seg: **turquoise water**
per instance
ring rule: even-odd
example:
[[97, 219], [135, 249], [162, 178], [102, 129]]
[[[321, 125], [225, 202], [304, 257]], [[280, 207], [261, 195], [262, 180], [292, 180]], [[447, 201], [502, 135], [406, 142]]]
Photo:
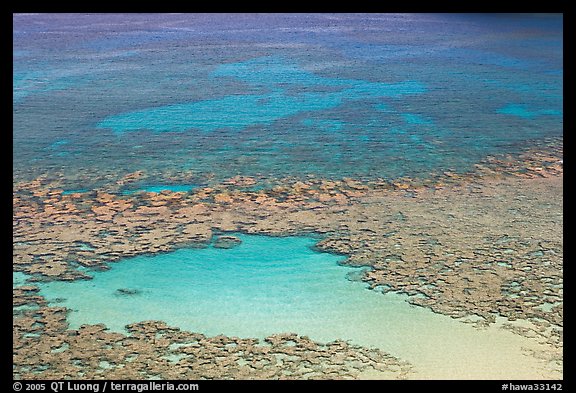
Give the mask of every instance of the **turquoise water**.
[[222, 128], [229, 128], [236, 131], [240, 131], [254, 125], [270, 124], [282, 118], [292, 116], [301, 112], [309, 112], [312, 117], [316, 111], [322, 111], [336, 107], [352, 100], [373, 99], [381, 99], [422, 93], [427, 90], [421, 83], [410, 81], [395, 83], [384, 83], [359, 80], [325, 78], [303, 70], [283, 59], [263, 57], [244, 62], [221, 65], [208, 77], [213, 78], [228, 77], [246, 82], [255, 88], [270, 90], [268, 94], [235, 94], [218, 99], [153, 108], [109, 117], [98, 123], [97, 127], [111, 129], [117, 133], [147, 129], [155, 131], [184, 131], [195, 129], [209, 132]]
[[[129, 188], [124, 189], [119, 193], [122, 195], [130, 195], [141, 192], [157, 193], [161, 193], [162, 191], [181, 192], [186, 193], [198, 187], [198, 185], [184, 185], [156, 184], [145, 184], [137, 187], [132, 186]], [[68, 189], [62, 191], [62, 195], [67, 195], [79, 193], [81, 194], [90, 192], [90, 189], [81, 188], [79, 189]]]
[[100, 174], [122, 175], [138, 170], [150, 175], [147, 183], [169, 184], [168, 173], [187, 171], [216, 182], [238, 175], [265, 177], [303, 176], [372, 178], [423, 177], [445, 170], [464, 172], [488, 155], [516, 152], [549, 137], [563, 136], [563, 17], [557, 14], [280, 14], [257, 15], [241, 14], [51, 14], [13, 15], [13, 172], [15, 179], [29, 179], [42, 174], [62, 174], [65, 189], [97, 188], [106, 185]]
[[71, 189], [69, 190], [64, 190], [62, 191], [62, 195], [66, 195], [75, 194], [80, 193], [78, 194], [87, 193], [91, 190], [85, 189]]
[[163, 191], [180, 192], [188, 192], [199, 186], [193, 185], [174, 185], [158, 184], [156, 185], [144, 185], [136, 189], [131, 189], [122, 191], [121, 194], [126, 195], [130, 195], [138, 192], [142, 192], [159, 193]]
[[[48, 297], [65, 297], [69, 306], [78, 311], [70, 315], [71, 325], [77, 328], [80, 323], [93, 323], [104, 322], [113, 329], [122, 330], [125, 324], [145, 319], [159, 319], [194, 330], [204, 331], [210, 335], [226, 334], [263, 337], [276, 331], [290, 331], [305, 323], [319, 330], [327, 320], [346, 320], [354, 305], [348, 306], [343, 300], [365, 285], [361, 283], [346, 281], [346, 274], [354, 270], [337, 264], [343, 257], [313, 251], [314, 240], [300, 237], [275, 238], [240, 235], [243, 242], [240, 246], [227, 250], [210, 247], [205, 249], [184, 249], [161, 255], [136, 257], [112, 264], [112, 271], [93, 273], [94, 280], [69, 283], [57, 282], [42, 285], [42, 293]], [[138, 295], [118, 295], [117, 290], [124, 288], [139, 291]], [[367, 295], [380, 296], [366, 290]], [[101, 316], [95, 309], [105, 312]]]
[[505, 107], [498, 110], [498, 113], [512, 115], [528, 119], [532, 119], [538, 116], [542, 116], [546, 115], [551, 116], [562, 116], [562, 111], [554, 109], [545, 109], [531, 110], [527, 109], [525, 105], [519, 104], [510, 104]]
[[28, 275], [25, 274], [21, 272], [13, 272], [13, 286], [19, 286], [26, 285], [26, 280], [28, 279]]
[[484, 378], [492, 376], [527, 376], [535, 365], [522, 355], [521, 346], [531, 345], [519, 336], [496, 330], [479, 331], [468, 325], [407, 303], [405, 296], [368, 290], [365, 284], [355, 279], [361, 270], [338, 265], [344, 257], [313, 251], [314, 239], [301, 237], [279, 238], [239, 234], [242, 244], [232, 249], [183, 249], [159, 255], [134, 257], [111, 265], [111, 270], [91, 273], [95, 279], [86, 281], [41, 283], [41, 295], [73, 310], [68, 316], [72, 328], [76, 328], [85, 323], [104, 323], [113, 330], [122, 331], [125, 324], [143, 320], [161, 320], [178, 327], [211, 335], [224, 334], [234, 336], [262, 338], [273, 333], [295, 332], [323, 342], [342, 339], [358, 344], [380, 348], [415, 364], [419, 376], [437, 378]]

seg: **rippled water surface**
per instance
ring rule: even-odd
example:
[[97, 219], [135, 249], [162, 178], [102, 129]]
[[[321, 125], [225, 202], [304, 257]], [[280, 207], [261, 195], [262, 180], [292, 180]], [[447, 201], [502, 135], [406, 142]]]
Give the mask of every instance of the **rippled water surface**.
[[18, 15], [14, 15], [13, 57], [14, 173], [19, 178], [28, 178], [46, 171], [62, 171], [71, 189], [100, 185], [93, 174], [120, 173], [142, 170], [158, 173], [187, 170], [201, 178], [223, 179], [236, 175], [275, 177], [310, 174], [326, 177], [394, 178], [400, 176], [423, 176], [438, 170], [466, 171], [487, 154], [517, 151], [542, 138], [562, 135], [562, 17], [557, 15], [440, 14], [382, 15], [313, 14], [231, 15], [226, 14]]

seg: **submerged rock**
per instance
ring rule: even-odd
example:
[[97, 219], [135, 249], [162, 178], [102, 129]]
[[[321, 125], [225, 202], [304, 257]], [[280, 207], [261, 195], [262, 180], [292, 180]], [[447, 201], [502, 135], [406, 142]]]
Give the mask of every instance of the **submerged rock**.
[[238, 237], [234, 236], [221, 236], [215, 241], [214, 246], [215, 248], [228, 249], [235, 247], [241, 244], [241, 240]]
[[115, 292], [116, 295], [137, 295], [142, 293], [142, 291], [138, 289], [124, 288], [119, 288], [121, 289], [117, 289]]

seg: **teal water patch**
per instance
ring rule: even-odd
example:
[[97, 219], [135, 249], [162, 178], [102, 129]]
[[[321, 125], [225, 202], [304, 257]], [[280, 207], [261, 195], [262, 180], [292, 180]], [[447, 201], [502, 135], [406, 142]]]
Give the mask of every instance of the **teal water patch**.
[[78, 249], [84, 251], [93, 251], [95, 250], [91, 245], [87, 243], [82, 243], [82, 242], [78, 244]]
[[402, 114], [402, 117], [407, 124], [416, 125], [432, 125], [433, 123], [432, 121], [420, 115], [414, 114], [404, 113], [406, 114]]
[[13, 272], [13, 287], [22, 286], [27, 284], [26, 281], [30, 276], [24, 273], [20, 272]]
[[219, 78], [233, 78], [252, 85], [252, 89], [247, 93], [230, 95], [220, 98], [151, 108], [109, 116], [97, 124], [97, 128], [110, 129], [117, 133], [140, 130], [165, 131], [185, 131], [191, 129], [198, 129], [209, 132], [219, 129], [241, 130], [253, 125], [264, 125], [305, 111], [320, 111], [334, 108], [344, 103], [357, 100], [390, 98], [423, 93], [426, 89], [423, 84], [416, 81], [406, 81], [394, 83], [372, 82], [363, 80], [327, 78], [319, 76], [274, 57], [266, 57], [238, 63], [233, 63], [219, 66], [212, 74], [216, 84]]
[[[296, 237], [284, 238], [238, 235], [243, 242], [233, 249], [227, 250], [210, 247], [205, 249], [184, 249], [166, 254], [131, 258], [113, 265], [110, 271], [94, 273], [94, 280], [68, 283], [58, 282], [43, 284], [41, 293], [49, 298], [64, 297], [70, 299], [67, 306], [77, 311], [70, 315], [71, 326], [77, 327], [84, 323], [105, 323], [112, 329], [121, 331], [126, 323], [147, 319], [160, 319], [185, 328], [215, 335], [220, 333], [263, 337], [276, 331], [289, 331], [303, 324], [311, 324], [319, 330], [325, 319], [342, 319], [351, 308], [343, 304], [336, 294], [346, 296], [354, 286], [361, 285], [343, 279], [350, 269], [338, 265], [342, 257], [313, 251], [310, 247], [315, 243], [313, 239]], [[125, 290], [126, 296], [118, 296], [118, 290]]]
[[41, 84], [40, 79], [43, 73], [37, 72], [13, 72], [13, 102], [17, 103], [21, 101], [26, 97]]
[[109, 117], [98, 124], [98, 128], [109, 128], [118, 133], [140, 130], [165, 131], [185, 131], [191, 129], [198, 129], [209, 132], [219, 129], [241, 130], [251, 125], [262, 124], [268, 124], [278, 119], [306, 110], [320, 110], [336, 106], [341, 102], [339, 98], [335, 97], [330, 101], [318, 96], [310, 95], [304, 96], [299, 99], [286, 96], [280, 92], [276, 92], [269, 95], [246, 95], [230, 96], [220, 99], [180, 104], [142, 110]]
[[374, 104], [374, 108], [377, 110], [381, 112], [388, 113], [394, 113], [390, 106], [384, 103], [376, 103], [378, 104]]
[[59, 148], [59, 147], [70, 143], [70, 141], [66, 139], [62, 139], [56, 141], [49, 146], [50, 148], [55, 149]]
[[518, 104], [511, 104], [497, 110], [497, 113], [502, 114], [511, 115], [527, 119], [532, 119], [539, 116], [546, 116], [544, 115], [553, 116], [562, 116], [563, 112], [560, 110], [551, 109], [529, 110], [526, 105]]
[[86, 83], [88, 79], [86, 76], [75, 75], [72, 73], [53, 71], [29, 71], [25, 72], [13, 72], [13, 104], [19, 103], [32, 94], [45, 93], [69, 89], [75, 87], [79, 84]]
[[324, 342], [341, 339], [365, 346], [380, 348], [413, 363], [421, 377], [436, 378], [477, 378], [497, 374], [519, 377], [530, 368], [526, 359], [518, 360], [525, 339], [508, 332], [479, 331], [468, 325], [407, 303], [405, 296], [368, 290], [358, 277], [360, 270], [339, 265], [344, 257], [314, 251], [315, 239], [300, 237], [279, 238], [239, 234], [242, 243], [231, 249], [209, 247], [202, 249], [182, 249], [169, 253], [125, 259], [112, 265], [111, 270], [91, 273], [94, 279], [85, 281], [39, 283], [42, 295], [49, 300], [60, 299], [59, 305], [73, 309], [67, 317], [73, 329], [85, 324], [105, 323], [112, 330], [123, 331], [125, 324], [145, 320], [161, 320], [173, 326], [210, 335], [223, 334], [233, 336], [262, 338], [273, 333], [294, 332]]
[[188, 192], [198, 187], [197, 185], [145, 185], [136, 189], [124, 190], [120, 193], [123, 195], [130, 195], [135, 193], [142, 192], [159, 193], [163, 191], [180, 192]]
[[[34, 283], [30, 283], [26, 281], [31, 277], [31, 276], [22, 272], [13, 272], [13, 288], [23, 286], [34, 285]], [[21, 304], [17, 306], [13, 306], [13, 315], [15, 315], [23, 312], [37, 310], [40, 306], [36, 303], [32, 303], [28, 304]]]
[[64, 190], [62, 193], [62, 195], [79, 194], [91, 192], [90, 191], [89, 189], [70, 189], [68, 190]]

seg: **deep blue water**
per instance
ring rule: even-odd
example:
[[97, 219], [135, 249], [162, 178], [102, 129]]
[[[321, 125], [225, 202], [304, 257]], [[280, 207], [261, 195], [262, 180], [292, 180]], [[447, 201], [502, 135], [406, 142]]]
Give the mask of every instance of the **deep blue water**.
[[14, 178], [27, 179], [43, 173], [63, 172], [67, 189], [87, 189], [100, 184], [99, 174], [119, 175], [138, 170], [155, 176], [145, 184], [180, 186], [163, 178], [162, 173], [188, 171], [199, 177], [193, 181], [220, 180], [236, 175], [275, 177], [313, 175], [326, 177], [393, 178], [400, 176], [425, 176], [441, 170], [465, 171], [488, 154], [515, 152], [545, 138], [562, 136], [563, 21], [561, 15], [435, 14], [274, 14], [270, 15], [218, 14], [130, 14], [118, 15], [16, 14], [13, 18], [13, 126]]

